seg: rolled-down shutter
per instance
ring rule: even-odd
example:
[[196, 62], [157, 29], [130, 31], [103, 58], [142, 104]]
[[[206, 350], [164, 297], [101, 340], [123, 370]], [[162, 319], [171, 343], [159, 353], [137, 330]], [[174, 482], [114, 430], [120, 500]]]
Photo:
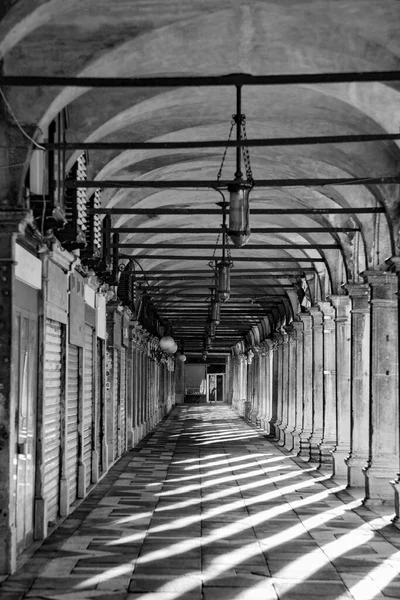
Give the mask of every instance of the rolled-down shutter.
[[45, 446], [44, 471], [44, 495], [47, 505], [48, 521], [54, 521], [59, 513], [60, 454], [61, 412], [61, 396], [62, 324], [47, 318], [45, 337], [44, 370], [45, 385], [44, 390], [44, 442]]
[[120, 454], [124, 453], [126, 446], [126, 353], [125, 348], [121, 348], [120, 375], [120, 427], [119, 431], [120, 445]]
[[86, 474], [85, 483], [87, 489], [91, 482], [92, 460], [92, 428], [93, 396], [94, 392], [93, 387], [93, 328], [86, 324], [85, 327], [84, 372], [83, 399], [83, 458], [86, 469]]
[[119, 403], [119, 375], [120, 371], [119, 366], [119, 361], [120, 359], [118, 350], [114, 350], [114, 378], [113, 395], [114, 399], [113, 406], [114, 413], [113, 417], [113, 421], [114, 425], [113, 429], [114, 449], [115, 447], [114, 456], [114, 460], [120, 455], [119, 442], [119, 437], [118, 433], [119, 429]]
[[75, 502], [77, 495], [78, 463], [78, 412], [79, 390], [79, 350], [77, 346], [70, 344], [68, 348], [68, 385], [67, 408], [67, 446], [66, 450], [67, 470], [67, 477], [69, 485], [69, 495], [70, 503]]

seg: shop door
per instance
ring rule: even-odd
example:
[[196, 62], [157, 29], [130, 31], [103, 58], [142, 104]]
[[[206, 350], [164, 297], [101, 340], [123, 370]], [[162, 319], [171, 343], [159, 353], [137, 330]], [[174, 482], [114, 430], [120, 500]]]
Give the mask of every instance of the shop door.
[[18, 554], [33, 541], [33, 519], [36, 437], [37, 383], [38, 352], [37, 337], [37, 315], [28, 311], [16, 308], [16, 310], [14, 364], [16, 369], [17, 399], [18, 406], [17, 413], [17, 441], [16, 478], [16, 533]]
[[207, 374], [208, 392], [208, 402], [224, 402], [224, 374]]
[[59, 513], [60, 459], [61, 409], [62, 361], [62, 351], [63, 329], [62, 323], [47, 318], [46, 324], [44, 362], [44, 377], [45, 381], [44, 398], [44, 427], [45, 453], [44, 476], [44, 496], [47, 502], [48, 522], [54, 522]]

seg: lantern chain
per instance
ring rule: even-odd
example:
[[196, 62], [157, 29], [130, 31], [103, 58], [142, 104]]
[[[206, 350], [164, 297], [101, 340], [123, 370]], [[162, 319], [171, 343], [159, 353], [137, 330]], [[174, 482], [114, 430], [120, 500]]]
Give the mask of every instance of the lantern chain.
[[[250, 155], [248, 145], [242, 147], [243, 157], [247, 179], [252, 185], [254, 182], [250, 161]], [[241, 139], [247, 141], [246, 118], [243, 113], [241, 116]]]
[[[228, 148], [228, 144], [225, 148], [222, 158], [220, 167], [217, 176], [217, 182], [219, 182], [221, 178], [224, 164]], [[232, 119], [231, 126], [228, 138], [228, 142], [230, 141], [232, 134], [233, 128], [235, 124], [235, 123], [234, 119], [233, 121]]]

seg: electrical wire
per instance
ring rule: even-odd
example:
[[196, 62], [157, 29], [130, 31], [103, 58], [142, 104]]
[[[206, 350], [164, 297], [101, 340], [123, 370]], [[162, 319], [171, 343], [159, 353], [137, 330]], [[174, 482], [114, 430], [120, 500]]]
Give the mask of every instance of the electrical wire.
[[29, 135], [22, 127], [13, 111], [11, 106], [8, 101], [1, 87], [0, 88], [0, 94], [6, 106], [9, 113], [15, 122], [17, 126], [23, 135], [38, 149], [45, 151], [45, 148], [39, 144], [31, 137]]

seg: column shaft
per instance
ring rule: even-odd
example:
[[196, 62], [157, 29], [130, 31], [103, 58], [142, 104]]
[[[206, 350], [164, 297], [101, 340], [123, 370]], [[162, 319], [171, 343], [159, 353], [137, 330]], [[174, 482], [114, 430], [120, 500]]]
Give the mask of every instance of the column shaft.
[[370, 434], [370, 456], [369, 465], [366, 470], [367, 485], [366, 504], [393, 502], [393, 491], [389, 484], [390, 479], [398, 472], [399, 450], [399, 439], [398, 435], [399, 425], [398, 353], [398, 318], [397, 293], [398, 289], [397, 276], [392, 273], [387, 273], [367, 271], [363, 274], [370, 286], [371, 292], [371, 413]]
[[336, 310], [336, 352], [337, 386], [337, 441], [336, 448], [333, 454], [334, 465], [334, 469], [333, 473], [335, 478], [344, 479], [348, 485], [348, 461], [350, 450], [351, 422], [351, 326], [350, 317], [351, 301], [349, 296], [339, 295], [330, 298]]

